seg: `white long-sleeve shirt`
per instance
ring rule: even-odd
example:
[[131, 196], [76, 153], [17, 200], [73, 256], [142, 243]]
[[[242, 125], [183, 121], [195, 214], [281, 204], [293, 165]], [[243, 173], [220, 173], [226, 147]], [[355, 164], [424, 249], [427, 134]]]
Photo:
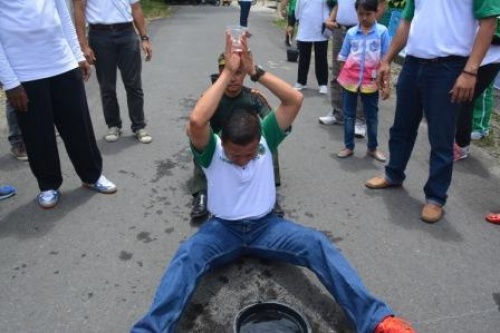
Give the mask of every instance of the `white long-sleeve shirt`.
[[13, 88], [24, 82], [46, 78], [61, 74], [77, 67], [79, 61], [85, 60], [77, 39], [76, 32], [67, 7], [65, 0], [0, 0], [0, 81], [6, 90]]
[[329, 15], [329, 8], [326, 3], [326, 0], [298, 0], [296, 6], [295, 12], [296, 18], [299, 22], [298, 30], [296, 39], [299, 41], [311, 42], [320, 41], [324, 41], [328, 40], [322, 35], [322, 24], [325, 22]]

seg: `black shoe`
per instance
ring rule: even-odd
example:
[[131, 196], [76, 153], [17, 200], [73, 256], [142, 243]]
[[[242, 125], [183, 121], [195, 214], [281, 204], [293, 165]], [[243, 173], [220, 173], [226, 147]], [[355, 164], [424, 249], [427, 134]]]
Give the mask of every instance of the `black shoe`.
[[280, 217], [283, 217], [285, 214], [284, 210], [281, 207], [278, 201], [275, 202], [274, 210], [275, 214]]
[[197, 193], [193, 199], [193, 204], [192, 209], [190, 215], [193, 218], [198, 218], [203, 217], [208, 215], [207, 204], [207, 196], [205, 191], [201, 191]]

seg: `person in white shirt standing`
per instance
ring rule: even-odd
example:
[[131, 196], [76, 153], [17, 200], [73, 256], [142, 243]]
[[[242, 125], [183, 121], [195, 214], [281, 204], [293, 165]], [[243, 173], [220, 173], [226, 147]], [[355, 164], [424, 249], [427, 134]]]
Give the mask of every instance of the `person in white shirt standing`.
[[43, 208], [52, 208], [58, 203], [60, 194], [59, 189], [62, 183], [62, 176], [54, 125], [57, 129], [65, 145], [68, 154], [77, 173], [84, 185], [101, 193], [116, 193], [116, 186], [102, 175], [102, 158], [97, 146], [89, 113], [83, 79], [87, 80], [90, 74], [90, 67], [82, 54], [65, 0], [23, 0], [21, 1], [3, 1], [0, 7], [0, 80], [3, 84], [8, 99], [16, 111], [17, 117], [25, 143], [31, 169], [37, 180], [41, 192], [38, 196], [38, 203]]
[[[146, 144], [152, 142], [152, 137], [145, 129], [146, 125], [144, 113], [144, 95], [142, 87], [141, 70], [142, 72], [141, 45], [145, 55], [145, 60], [149, 61], [152, 57], [152, 49], [140, 3], [138, 0], [73, 0], [76, 29], [81, 48], [87, 61], [95, 66], [100, 89], [103, 111], [108, 130], [105, 140], [111, 142], [118, 140], [122, 131], [122, 121], [116, 91], [117, 69], [119, 69], [126, 92], [129, 117], [131, 121], [131, 130], [140, 142]], [[89, 25], [88, 41], [86, 34], [86, 21]], [[135, 30], [139, 31], [139, 37]]]
[[312, 47], [314, 46], [315, 62], [315, 72], [320, 94], [327, 94], [328, 90], [327, 86], [328, 82], [328, 70], [327, 55], [328, 39], [322, 34], [323, 22], [325, 22], [329, 14], [329, 8], [326, 3], [326, 0], [298, 0], [295, 9], [295, 16], [299, 24], [296, 38], [299, 51], [298, 76], [297, 81], [294, 88], [299, 91], [306, 88], [311, 56]]

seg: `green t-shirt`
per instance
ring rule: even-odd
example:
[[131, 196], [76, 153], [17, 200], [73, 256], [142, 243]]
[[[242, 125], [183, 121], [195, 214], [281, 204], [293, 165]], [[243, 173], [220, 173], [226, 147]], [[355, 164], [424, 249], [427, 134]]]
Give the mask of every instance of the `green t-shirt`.
[[295, 11], [296, 5], [297, 0], [289, 0], [288, 4], [287, 5], [287, 11], [288, 15], [290, 15]]

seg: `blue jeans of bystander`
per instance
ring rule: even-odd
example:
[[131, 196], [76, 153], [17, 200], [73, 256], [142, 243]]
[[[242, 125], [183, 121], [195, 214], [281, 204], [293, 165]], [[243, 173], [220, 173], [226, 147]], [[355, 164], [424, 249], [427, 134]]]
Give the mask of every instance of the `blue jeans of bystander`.
[[354, 93], [343, 88], [343, 98], [342, 96], [344, 115], [344, 142], [347, 149], [353, 150], [355, 146], [355, 141], [354, 139], [355, 135], [354, 131], [356, 118], [356, 114], [358, 99], [358, 94], [362, 102], [367, 128], [367, 135], [368, 139], [367, 146], [370, 151], [375, 150], [378, 146], [377, 138], [378, 118], [378, 105], [379, 95], [378, 91], [374, 93], [366, 94], [358, 92]]
[[452, 103], [450, 93], [457, 78], [465, 65], [466, 58], [458, 57], [451, 57], [432, 60], [421, 59], [407, 55], [396, 86], [397, 99], [394, 122], [390, 130], [389, 148], [390, 159], [385, 168], [386, 178], [393, 183], [402, 183], [406, 177], [405, 170], [415, 144], [419, 125], [424, 114], [428, 125], [428, 137], [431, 147], [429, 176], [424, 188], [426, 201], [442, 205], [446, 203], [448, 189], [451, 183], [453, 166], [453, 146], [458, 108], [460, 103]]

